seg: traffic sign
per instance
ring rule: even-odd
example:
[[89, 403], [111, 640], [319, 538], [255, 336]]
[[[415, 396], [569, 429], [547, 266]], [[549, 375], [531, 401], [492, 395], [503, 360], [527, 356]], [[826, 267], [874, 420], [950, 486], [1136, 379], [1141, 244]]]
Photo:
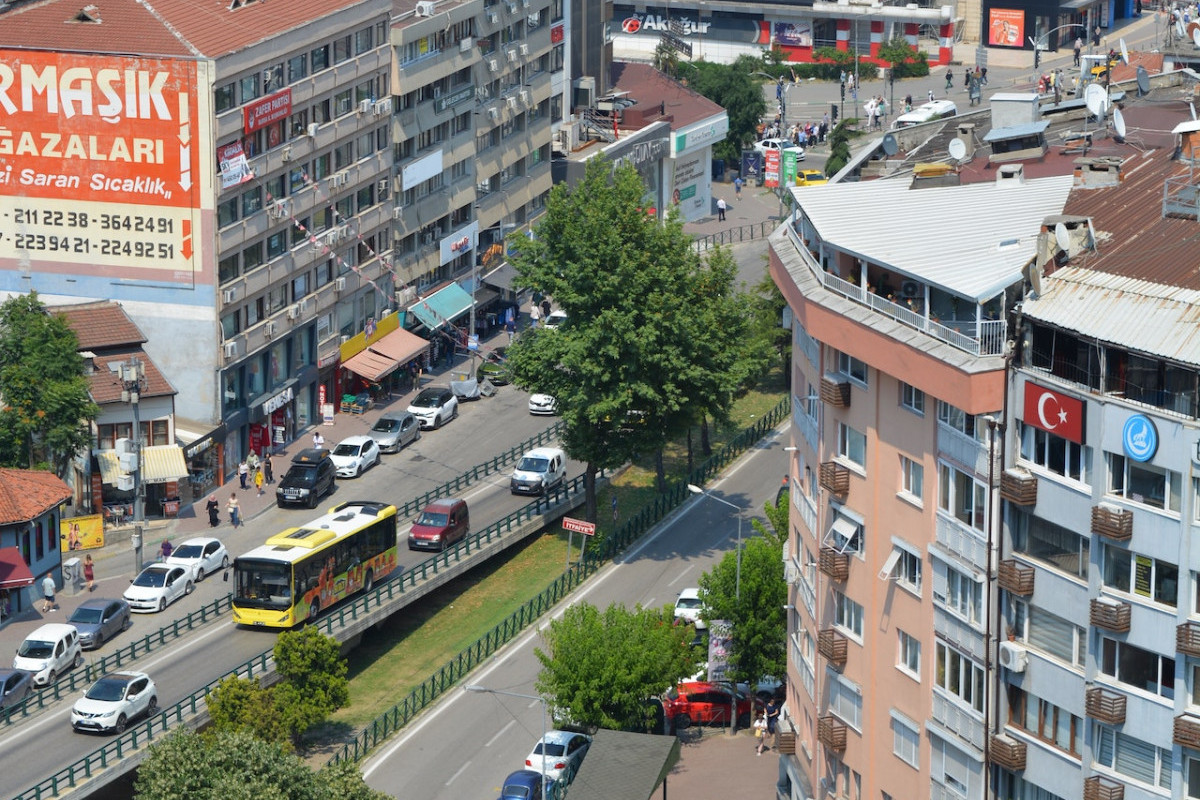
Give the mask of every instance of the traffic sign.
[[593, 523], [568, 517], [562, 517], [562, 526], [565, 530], [578, 532], [590, 536], [595, 534], [596, 525]]

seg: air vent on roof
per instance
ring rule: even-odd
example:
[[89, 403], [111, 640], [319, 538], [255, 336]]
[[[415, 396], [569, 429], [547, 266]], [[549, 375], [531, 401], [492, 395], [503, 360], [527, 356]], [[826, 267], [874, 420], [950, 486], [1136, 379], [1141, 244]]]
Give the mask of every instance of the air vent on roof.
[[1001, 165], [998, 171], [996, 181], [999, 186], [1009, 185], [1016, 185], [1024, 183], [1024, 173], [1022, 164], [1005, 164]]
[[229, 10], [235, 10], [242, 7], [254, 4], [261, 0], [231, 0], [229, 7]]
[[102, 21], [99, 15], [99, 8], [93, 4], [84, 7], [73, 17], [71, 21], [81, 23], [99, 23]]

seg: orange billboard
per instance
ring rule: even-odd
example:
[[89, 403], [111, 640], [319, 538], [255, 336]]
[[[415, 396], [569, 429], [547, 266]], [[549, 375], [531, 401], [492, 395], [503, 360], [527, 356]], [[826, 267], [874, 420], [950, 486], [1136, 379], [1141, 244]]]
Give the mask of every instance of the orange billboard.
[[1024, 33], [1025, 11], [1018, 9], [1005, 9], [991, 8], [989, 12], [989, 28], [988, 45], [995, 46], [1022, 47], [1024, 40]]
[[204, 61], [0, 49], [0, 269], [22, 264], [64, 273], [85, 265], [88, 273], [147, 280], [192, 282], [199, 261], [192, 239], [194, 228], [198, 235], [201, 208], [211, 205], [211, 159], [205, 156], [212, 80]]

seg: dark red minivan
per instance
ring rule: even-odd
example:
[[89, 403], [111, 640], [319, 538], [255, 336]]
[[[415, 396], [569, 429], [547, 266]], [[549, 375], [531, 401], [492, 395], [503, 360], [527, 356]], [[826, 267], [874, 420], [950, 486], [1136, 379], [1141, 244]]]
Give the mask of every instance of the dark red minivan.
[[427, 505], [421, 512], [413, 523], [408, 540], [409, 549], [444, 550], [450, 545], [466, 537], [469, 532], [469, 514], [465, 500], [449, 498], [435, 501]]

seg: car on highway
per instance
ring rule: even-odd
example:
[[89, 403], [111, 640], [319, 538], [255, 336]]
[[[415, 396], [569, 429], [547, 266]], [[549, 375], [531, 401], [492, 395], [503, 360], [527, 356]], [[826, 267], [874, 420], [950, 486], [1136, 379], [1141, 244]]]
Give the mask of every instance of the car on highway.
[[228, 568], [230, 560], [226, 547], [219, 539], [208, 537], [198, 537], [186, 540], [174, 549], [166, 560], [167, 564], [182, 566], [188, 569], [191, 579], [195, 582], [199, 582], [214, 572]]
[[82, 664], [84, 660], [77, 630], [72, 625], [63, 623], [48, 623], [38, 627], [23, 640], [12, 663], [12, 668], [29, 672], [33, 677], [33, 684], [38, 687], [53, 684], [59, 675]]
[[494, 385], [499, 386], [506, 385], [510, 382], [506, 360], [506, 347], [501, 346], [493, 349], [486, 353], [483, 361], [477, 369], [476, 377], [480, 381], [487, 379]]
[[465, 500], [453, 498], [444, 498], [429, 503], [420, 513], [410, 529], [408, 544], [409, 550], [422, 549], [444, 551], [451, 544], [465, 538], [469, 531], [469, 511]]
[[540, 447], [527, 451], [515, 467], [510, 479], [510, 490], [512, 494], [541, 495], [563, 483], [566, 477], [566, 456], [564, 451], [559, 448], [549, 447]]
[[568, 316], [566, 312], [560, 309], [552, 311], [543, 321], [542, 326], [546, 329], [551, 330], [555, 330], [562, 326], [567, 320]]
[[458, 400], [453, 391], [448, 387], [430, 387], [424, 388], [406, 409], [416, 416], [420, 423], [421, 428], [437, 429], [447, 422], [455, 418], [458, 413]]
[[558, 407], [556, 399], [552, 395], [541, 393], [537, 393], [530, 396], [528, 403], [528, 410], [531, 415], [552, 416], [558, 414]]
[[[686, 728], [693, 724], [708, 725], [715, 723], [728, 724], [730, 713], [734, 700], [728, 687], [706, 681], [685, 681], [670, 689], [663, 696], [664, 710], [667, 718], [676, 730]], [[737, 722], [739, 726], [748, 726], [758, 701], [738, 692], [736, 699]]]
[[123, 596], [133, 612], [162, 612], [169, 605], [192, 592], [194, 584], [188, 569], [182, 566], [164, 563], [153, 563], [146, 566], [133, 580]]
[[316, 507], [319, 500], [324, 495], [333, 491], [335, 479], [336, 470], [328, 450], [321, 448], [307, 448], [300, 451], [293, 457], [291, 466], [281, 479], [276, 491], [276, 502], [279, 507], [294, 504], [304, 505], [311, 509]]
[[420, 439], [420, 425], [415, 415], [407, 411], [393, 411], [384, 414], [376, 421], [369, 434], [378, 446], [381, 452], [388, 453], [395, 453], [405, 446]]
[[0, 709], [10, 708], [22, 702], [33, 688], [32, 673], [17, 669], [0, 669]]
[[530, 770], [541, 772], [545, 775], [568, 785], [573, 780], [592, 741], [591, 737], [581, 733], [561, 730], [551, 730], [539, 739], [530, 755], [525, 758], [525, 767]]
[[365, 435], [355, 435], [346, 438], [337, 444], [331, 452], [331, 457], [338, 477], [349, 478], [359, 477], [363, 472], [380, 462], [381, 458], [379, 446], [372, 437]]
[[158, 702], [155, 684], [147, 674], [140, 672], [128, 671], [108, 674], [98, 679], [74, 705], [71, 712], [71, 725], [77, 731], [116, 732], [123, 733], [129, 721], [142, 715], [150, 716], [157, 710]]
[[85, 601], [79, 605], [66, 621], [77, 629], [80, 645], [85, 649], [99, 648], [103, 643], [129, 627], [131, 623], [130, 607], [125, 600], [117, 598], [93, 598]]
[[702, 605], [698, 587], [689, 587], [680, 591], [674, 607], [674, 619], [693, 625], [698, 629], [704, 629], [708, 626], [701, 617]]

